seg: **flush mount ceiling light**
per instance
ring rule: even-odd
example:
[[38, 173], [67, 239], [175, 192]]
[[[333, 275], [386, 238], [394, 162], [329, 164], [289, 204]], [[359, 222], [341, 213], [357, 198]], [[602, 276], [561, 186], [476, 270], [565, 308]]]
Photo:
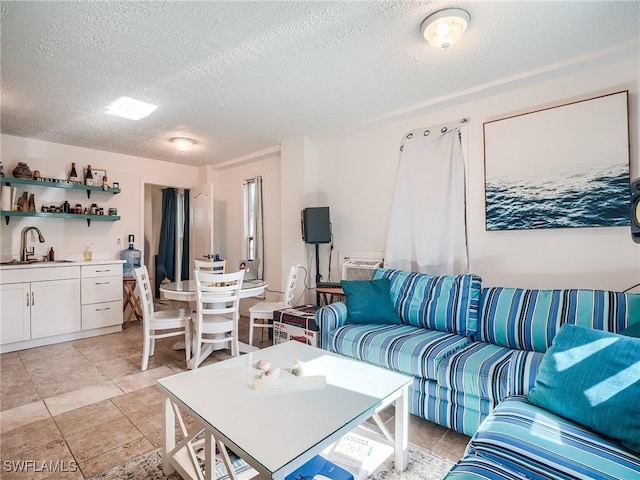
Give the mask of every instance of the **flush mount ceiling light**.
[[150, 104], [125, 96], [111, 103], [107, 108], [106, 113], [122, 117], [133, 120], [138, 120], [146, 117], [159, 107], [155, 105]]
[[421, 24], [421, 31], [425, 39], [434, 46], [445, 49], [457, 42], [463, 35], [470, 21], [470, 16], [468, 12], [462, 9], [456, 8], [447, 8], [435, 12], [427, 17]]
[[184, 137], [175, 137], [170, 139], [171, 143], [181, 152], [186, 152], [192, 149], [196, 143], [196, 141], [190, 138]]

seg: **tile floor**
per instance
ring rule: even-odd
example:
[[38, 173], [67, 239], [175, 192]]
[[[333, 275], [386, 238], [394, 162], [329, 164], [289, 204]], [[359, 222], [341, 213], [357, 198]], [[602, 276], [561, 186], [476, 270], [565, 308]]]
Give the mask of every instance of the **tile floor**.
[[[161, 399], [155, 380], [185, 369], [184, 352], [171, 350], [176, 337], [159, 340], [146, 372], [140, 371], [142, 329], [139, 322], [134, 322], [122, 332], [0, 355], [0, 478], [5, 479], [86, 479], [161, 445]], [[462, 456], [468, 437], [415, 417], [411, 416], [409, 441], [455, 462]], [[34, 461], [28, 471], [12, 471], [13, 462]], [[204, 364], [215, 362], [230, 357], [224, 349], [210, 356]], [[248, 319], [243, 317], [241, 321], [241, 340], [248, 341]], [[257, 345], [266, 346], [269, 341], [260, 341]]]

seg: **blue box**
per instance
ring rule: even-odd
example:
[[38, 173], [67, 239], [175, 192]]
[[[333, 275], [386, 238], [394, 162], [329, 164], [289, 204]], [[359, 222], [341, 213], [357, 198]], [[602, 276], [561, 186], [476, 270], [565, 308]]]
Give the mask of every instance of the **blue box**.
[[332, 480], [354, 480], [353, 476], [350, 472], [327, 460], [323, 456], [317, 455], [295, 471], [285, 477], [285, 480], [312, 480], [317, 475], [321, 475]]

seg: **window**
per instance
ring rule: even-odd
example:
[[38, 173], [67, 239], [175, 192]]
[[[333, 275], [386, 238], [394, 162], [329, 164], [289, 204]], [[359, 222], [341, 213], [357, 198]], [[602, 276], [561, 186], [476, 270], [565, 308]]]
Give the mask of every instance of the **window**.
[[244, 214], [245, 248], [245, 256], [247, 260], [255, 260], [256, 254], [255, 242], [256, 228], [256, 178], [252, 178], [244, 181], [244, 204], [245, 210]]
[[258, 176], [250, 179], [245, 179], [243, 183], [244, 211], [244, 242], [243, 251], [247, 260], [259, 260], [258, 267], [258, 278], [262, 279], [264, 274], [264, 240], [263, 217], [262, 177]]

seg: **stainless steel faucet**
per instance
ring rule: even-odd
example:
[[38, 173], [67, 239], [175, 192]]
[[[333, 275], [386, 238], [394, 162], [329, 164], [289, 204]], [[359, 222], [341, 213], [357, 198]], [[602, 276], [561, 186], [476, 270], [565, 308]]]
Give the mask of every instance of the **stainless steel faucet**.
[[27, 235], [29, 231], [34, 230], [38, 233], [38, 241], [44, 244], [45, 240], [40, 230], [34, 226], [28, 226], [23, 229], [21, 233], [21, 252], [20, 261], [28, 261], [30, 257], [35, 255], [35, 249], [34, 245], [29, 251], [27, 248]]

